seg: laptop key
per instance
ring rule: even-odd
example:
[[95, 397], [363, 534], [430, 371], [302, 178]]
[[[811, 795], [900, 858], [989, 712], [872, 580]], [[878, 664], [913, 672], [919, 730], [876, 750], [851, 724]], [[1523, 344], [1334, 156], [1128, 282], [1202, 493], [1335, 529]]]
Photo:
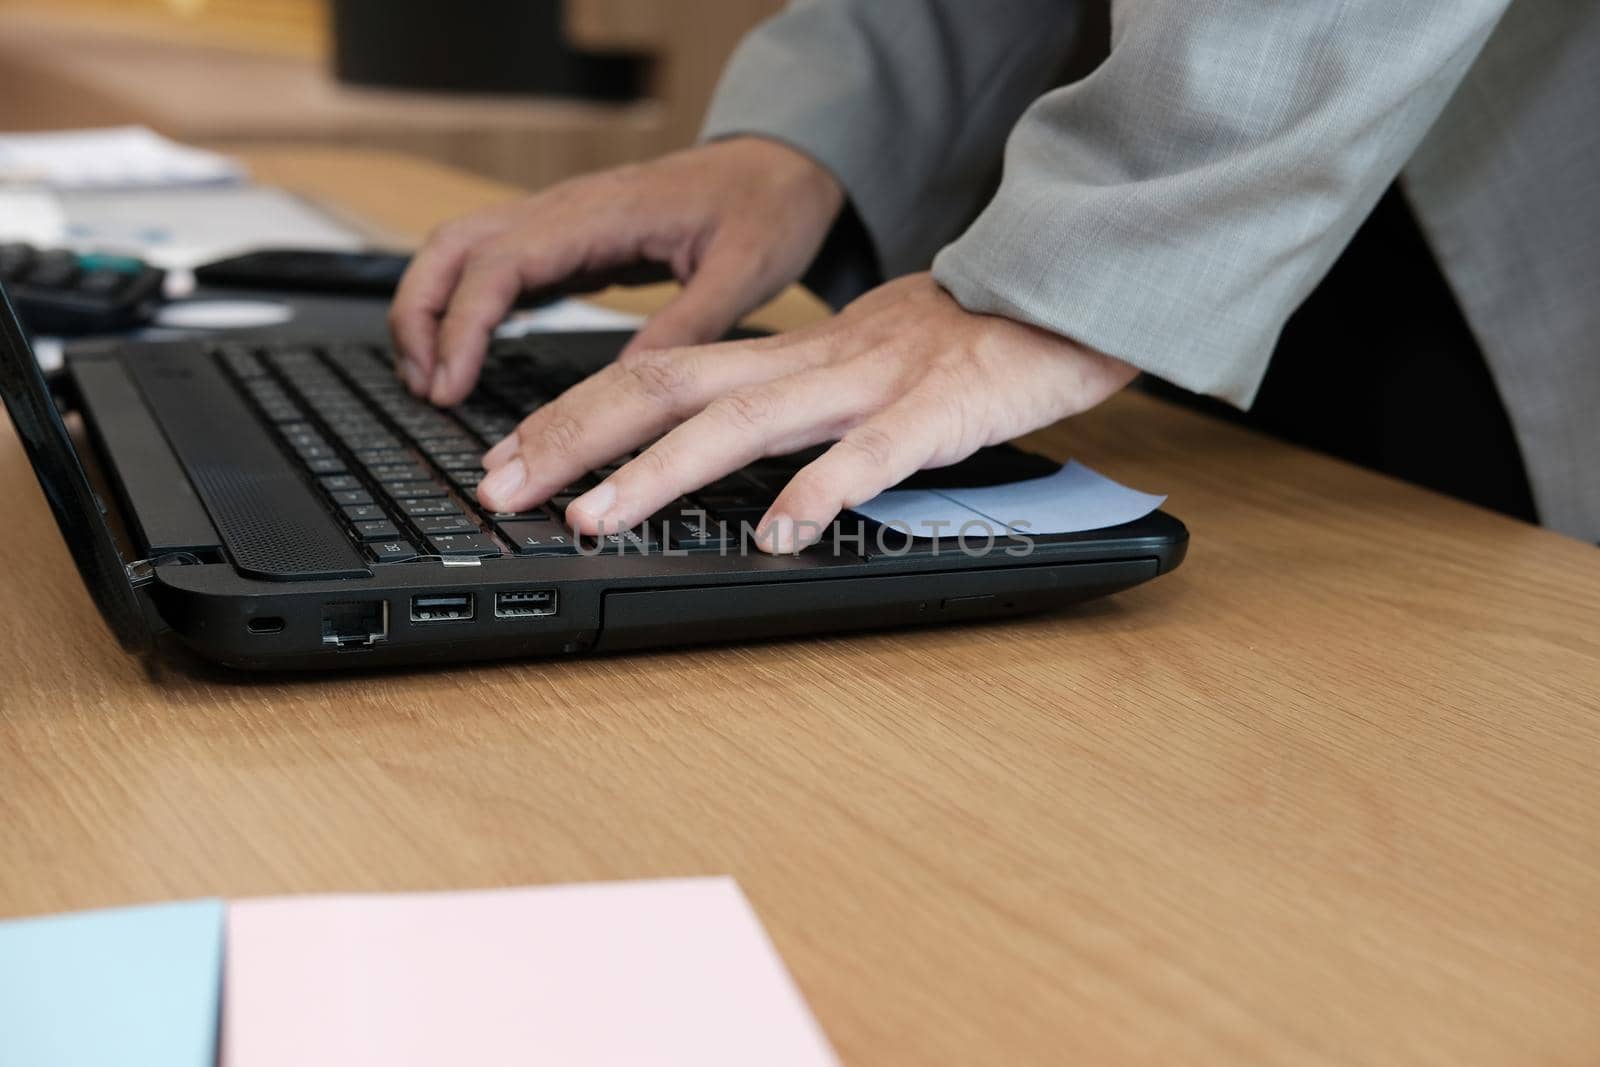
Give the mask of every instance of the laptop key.
[[547, 522], [554, 521], [554, 516], [544, 510], [536, 508], [527, 511], [517, 512], [490, 512], [490, 519], [496, 523], [513, 522]]
[[321, 459], [336, 458], [336, 454], [331, 447], [325, 444], [309, 443], [293, 445], [297, 454], [304, 460], [308, 462]]
[[386, 519], [383, 510], [372, 503], [342, 506], [341, 511], [350, 522], [354, 523]]
[[678, 515], [665, 521], [666, 536], [672, 547], [691, 551], [719, 550], [729, 543], [728, 531], [722, 524], [701, 514], [697, 515]]
[[218, 350], [224, 362], [235, 375], [243, 379], [263, 377], [267, 372], [255, 354], [245, 347], [226, 346]]
[[769, 490], [757, 489], [753, 487], [746, 491], [730, 492], [702, 492], [695, 494], [696, 501], [709, 510], [716, 512], [753, 510], [764, 511], [775, 501], [777, 494]]
[[368, 554], [374, 562], [385, 563], [402, 562], [417, 559], [420, 553], [407, 541], [396, 537], [396, 539], [366, 545]]
[[598, 485], [600, 479], [590, 475], [581, 475], [563, 489], [561, 493], [573, 496], [579, 495]]
[[386, 479], [379, 483], [385, 492], [394, 498], [410, 498], [414, 499], [443, 498], [448, 496], [448, 490], [437, 482], [425, 481]]
[[432, 475], [428, 469], [416, 463], [394, 463], [369, 466], [368, 472], [381, 481], [388, 480], [405, 480], [432, 481]]
[[478, 533], [472, 534], [447, 534], [428, 537], [429, 545], [436, 554], [449, 557], [496, 557], [501, 554], [499, 548], [487, 537]]
[[602, 534], [596, 539], [600, 552], [615, 554], [648, 553], [659, 547], [647, 528], [643, 527], [636, 529]]
[[452, 454], [464, 454], [472, 458], [459, 466], [470, 466], [476, 463], [483, 451], [477, 442], [461, 434], [450, 437], [428, 440], [423, 444], [423, 451], [442, 466], [453, 466], [458, 464], [446, 463], [443, 458]]
[[405, 515], [411, 518], [460, 514], [460, 509], [452, 502], [447, 499], [430, 499], [404, 498], [397, 500], [397, 504]]
[[331, 492], [362, 488], [361, 483], [355, 477], [348, 474], [327, 475], [318, 479], [324, 490]]
[[479, 526], [464, 515], [456, 515], [427, 516], [414, 519], [416, 528], [425, 535], [479, 533]]
[[394, 446], [379, 448], [356, 448], [352, 446], [352, 450], [356, 452], [362, 462], [370, 468], [375, 468], [393, 465], [412, 465], [412, 457], [404, 449]]
[[477, 451], [436, 453], [429, 451], [429, 455], [439, 467], [449, 469], [472, 470], [482, 470], [480, 462], [482, 453]]
[[355, 505], [369, 505], [373, 503], [371, 495], [364, 489], [348, 489], [335, 491], [330, 494], [334, 502], [340, 506]]
[[[391, 451], [400, 449], [401, 445], [399, 439], [385, 431], [360, 428], [349, 431], [339, 431], [340, 438], [347, 447], [367, 462], [384, 462], [380, 459], [371, 459], [375, 455], [386, 455]], [[405, 462], [404, 457], [399, 462]]]
[[364, 542], [381, 541], [393, 541], [399, 538], [399, 532], [393, 523], [386, 519], [377, 519], [354, 523], [358, 538]]
[[505, 522], [497, 525], [496, 529], [519, 555], [575, 555], [579, 552], [575, 536], [571, 531], [556, 523], [548, 522]]
[[330, 457], [311, 460], [306, 462], [307, 467], [315, 474], [322, 475], [346, 473], [347, 469], [343, 461], [337, 458]]

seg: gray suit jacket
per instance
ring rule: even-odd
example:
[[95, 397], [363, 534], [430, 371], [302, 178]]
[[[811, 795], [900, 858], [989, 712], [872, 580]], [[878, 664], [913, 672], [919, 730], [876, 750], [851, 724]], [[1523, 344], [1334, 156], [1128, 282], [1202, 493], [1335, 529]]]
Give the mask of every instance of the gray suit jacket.
[[964, 306], [1033, 323], [1099, 348], [1180, 385], [1249, 406], [1286, 318], [1321, 278], [1397, 173], [1487, 357], [1512, 419], [1545, 525], [1594, 541], [1600, 534], [1600, 0], [1112, 0], [1109, 54], [1093, 42], [1106, 0], [797, 0], [741, 43], [708, 112], [705, 137], [758, 133], [793, 144], [827, 166], [846, 188], [886, 276], [927, 268]]

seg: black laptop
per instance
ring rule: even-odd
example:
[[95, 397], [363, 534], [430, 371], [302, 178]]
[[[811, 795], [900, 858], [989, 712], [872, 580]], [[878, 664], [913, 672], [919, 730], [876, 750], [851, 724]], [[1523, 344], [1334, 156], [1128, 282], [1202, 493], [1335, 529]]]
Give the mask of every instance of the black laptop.
[[[599, 469], [544, 506], [514, 515], [490, 513], [474, 499], [481, 454], [530, 412], [617, 355], [629, 336], [618, 332], [544, 334], [495, 344], [475, 394], [455, 409], [438, 410], [412, 397], [394, 377], [387, 343], [377, 338], [88, 343], [69, 350], [64, 368], [46, 384], [8, 300], [0, 293], [0, 383], [8, 409], [85, 583], [121, 644], [142, 653], [176, 640], [204, 658], [238, 668], [287, 669], [405, 666], [504, 657], [551, 656], [1000, 617], [1052, 608], [1124, 589], [1170, 571], [1183, 560], [1188, 534], [1181, 522], [1160, 511], [1123, 526], [1069, 535], [924, 539], [846, 513], [822, 541], [796, 555], [773, 557], [754, 548], [751, 531], [786, 479], [815, 453], [768, 458], [675, 503], [641, 528], [596, 539], [576, 536], [559, 518], [566, 501], [609, 472]], [[933, 485], [994, 484], [1050, 473], [1054, 463], [1002, 446], [935, 473]], [[80, 457], [62, 420], [66, 411], [80, 414], [92, 455]]]

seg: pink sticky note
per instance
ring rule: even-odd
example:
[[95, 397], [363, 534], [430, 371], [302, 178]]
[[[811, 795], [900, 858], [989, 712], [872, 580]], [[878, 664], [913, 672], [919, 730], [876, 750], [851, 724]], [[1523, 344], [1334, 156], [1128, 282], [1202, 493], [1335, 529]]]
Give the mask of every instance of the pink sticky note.
[[242, 900], [229, 906], [223, 1012], [222, 1067], [488, 1067], [538, 1065], [557, 1067], [838, 1067], [836, 1059], [748, 903], [731, 878], [706, 878], [445, 893], [314, 896]]

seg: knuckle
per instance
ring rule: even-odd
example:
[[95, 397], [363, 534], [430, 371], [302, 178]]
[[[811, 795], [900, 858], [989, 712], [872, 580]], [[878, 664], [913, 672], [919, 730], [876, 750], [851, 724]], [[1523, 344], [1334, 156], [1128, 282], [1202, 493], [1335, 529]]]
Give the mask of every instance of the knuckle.
[[445, 247], [458, 246], [467, 244], [472, 227], [471, 216], [451, 219], [439, 224], [432, 229], [427, 236], [425, 244], [432, 247]]
[[577, 453], [583, 439], [582, 425], [572, 416], [564, 414], [553, 414], [544, 424], [538, 434], [538, 441], [542, 451], [565, 458], [573, 458]]
[[461, 284], [469, 284], [481, 282], [501, 271], [507, 266], [512, 257], [507, 248], [501, 241], [477, 245], [467, 252], [462, 265]]
[[629, 376], [635, 389], [647, 399], [670, 408], [676, 408], [680, 398], [693, 376], [689, 366], [669, 349], [640, 350], [629, 354], [623, 361], [623, 369]]
[[641, 453], [627, 465], [631, 473], [636, 474], [652, 483], [661, 482], [670, 472], [672, 465], [670, 452], [660, 444]]
[[775, 415], [776, 401], [770, 391], [757, 389], [738, 389], [725, 394], [715, 400], [708, 408], [711, 414], [726, 424], [738, 430], [751, 430], [768, 422]]
[[892, 436], [880, 428], [869, 425], [863, 425], [850, 430], [838, 443], [864, 465], [878, 469], [887, 469], [893, 460], [895, 443]]

